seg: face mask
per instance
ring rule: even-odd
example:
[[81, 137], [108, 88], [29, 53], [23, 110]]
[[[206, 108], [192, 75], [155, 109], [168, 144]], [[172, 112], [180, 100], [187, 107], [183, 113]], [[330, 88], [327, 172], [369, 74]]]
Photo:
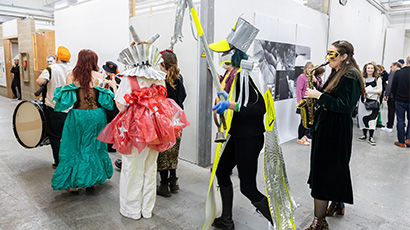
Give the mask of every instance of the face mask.
[[48, 57], [47, 62], [49, 65], [57, 63], [55, 62], [57, 61], [53, 58], [49, 58]]
[[340, 56], [340, 53], [338, 51], [332, 50], [327, 50], [327, 56], [324, 58], [330, 61], [332, 61], [336, 59]]
[[234, 53], [234, 50], [230, 51], [228, 53], [224, 52], [220, 57], [220, 65], [222, 65], [224, 63], [231, 63], [231, 60]]
[[229, 69], [231, 65], [229, 63], [229, 65], [226, 63], [222, 63], [221, 67], [226, 70], [228, 70]]

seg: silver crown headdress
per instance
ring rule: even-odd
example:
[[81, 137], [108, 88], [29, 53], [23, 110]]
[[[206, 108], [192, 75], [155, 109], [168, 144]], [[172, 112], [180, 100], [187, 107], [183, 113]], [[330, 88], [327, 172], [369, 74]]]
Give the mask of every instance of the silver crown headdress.
[[161, 80], [165, 80], [166, 74], [154, 68], [163, 61], [159, 49], [151, 44], [159, 37], [159, 33], [153, 36], [145, 42], [141, 42], [138, 36], [132, 26], [130, 26], [130, 30], [133, 35], [134, 40], [137, 44], [124, 49], [120, 52], [119, 56], [118, 61], [126, 66], [126, 70], [118, 74], [118, 76], [133, 76], [144, 77], [150, 79]]

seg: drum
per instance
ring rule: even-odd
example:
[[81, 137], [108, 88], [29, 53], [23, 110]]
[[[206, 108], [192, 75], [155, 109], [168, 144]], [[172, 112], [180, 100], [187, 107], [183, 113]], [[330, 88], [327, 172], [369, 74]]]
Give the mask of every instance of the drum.
[[46, 134], [46, 118], [45, 114], [43, 110], [43, 102], [36, 100], [25, 100], [18, 104], [14, 111], [13, 116], [13, 130], [16, 138], [21, 145], [26, 148], [34, 148], [40, 146], [49, 144], [49, 140]]

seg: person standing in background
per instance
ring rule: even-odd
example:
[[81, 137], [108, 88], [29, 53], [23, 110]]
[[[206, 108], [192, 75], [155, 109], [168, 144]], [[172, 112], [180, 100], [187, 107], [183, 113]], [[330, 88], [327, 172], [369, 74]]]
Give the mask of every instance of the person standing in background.
[[[178, 178], [176, 175], [176, 171], [178, 163], [178, 158], [182, 134], [181, 132], [181, 137], [177, 137], [176, 142], [171, 148], [163, 152], [159, 152], [157, 163], [159, 173], [161, 178], [160, 185], [157, 190], [157, 194], [166, 197], [170, 197], [173, 193], [177, 193], [179, 189]], [[165, 80], [167, 92], [167, 98], [174, 100], [183, 110], [184, 108], [183, 103], [187, 95], [183, 82], [183, 78], [178, 67], [177, 57], [173, 51], [167, 49], [160, 52], [164, 61], [160, 65], [160, 69], [167, 74]]]
[[367, 109], [365, 106], [365, 102], [374, 101], [379, 101], [379, 96], [382, 91], [382, 80], [379, 76], [377, 72], [377, 67], [372, 63], [367, 63], [363, 68], [363, 78], [365, 83], [366, 89], [365, 87], [366, 94], [359, 103], [358, 110], [359, 124], [359, 128], [363, 130], [363, 135], [359, 139], [359, 141], [365, 141], [367, 138], [367, 132], [369, 129], [369, 136], [368, 143], [373, 146], [377, 145], [373, 137], [376, 126], [377, 118], [380, 107], [373, 109]]
[[13, 74], [13, 78], [11, 86], [12, 90], [12, 91], [14, 95], [13, 99], [16, 99], [21, 100], [22, 98], [21, 92], [20, 77], [20, 73], [19, 60], [17, 56], [14, 59], [14, 64], [10, 72]]
[[56, 59], [55, 55], [48, 55], [46, 58], [46, 60], [48, 64], [49, 65], [56, 64]]
[[384, 98], [387, 102], [388, 110], [388, 120], [386, 124], [386, 127], [380, 129], [382, 130], [382, 131], [390, 133], [393, 129], [394, 120], [395, 116], [395, 101], [392, 93], [391, 90], [394, 77], [396, 71], [401, 69], [402, 65], [401, 63], [397, 62], [393, 62], [390, 67], [390, 73], [388, 77]]
[[322, 91], [323, 83], [323, 77], [325, 72], [325, 68], [323, 67], [321, 67], [317, 69], [314, 72], [314, 79], [313, 79], [316, 84], [314, 84], [314, 85], [317, 90]]
[[45, 112], [47, 123], [47, 135], [49, 136], [53, 155], [54, 159], [54, 163], [52, 164], [52, 168], [56, 168], [59, 163], [59, 155], [60, 145], [64, 123], [67, 115], [67, 111], [54, 111], [56, 101], [53, 101], [54, 95], [54, 90], [58, 87], [66, 85], [66, 78], [68, 74], [73, 69], [69, 66], [67, 64], [71, 57], [71, 55], [69, 51], [66, 47], [60, 46], [57, 51], [57, 64], [52, 64], [44, 70], [36, 81], [36, 83], [40, 86], [47, 84], [47, 91], [45, 95], [43, 93], [43, 99], [45, 96]]
[[[395, 145], [401, 147], [406, 147], [404, 146], [410, 147], [410, 55], [406, 59], [406, 66], [396, 72], [393, 79], [392, 88], [392, 93], [395, 100], [395, 105], [397, 120], [397, 133], [398, 141], [394, 142]], [[406, 116], [407, 118], [407, 128], [406, 125]]]
[[[106, 80], [112, 81], [110, 80], [115, 80], [116, 84], [120, 84], [121, 80], [115, 75], [119, 73], [118, 68], [118, 67], [115, 63], [111, 61], [107, 61], [103, 66], [103, 68], [105, 71], [106, 76]], [[119, 112], [119, 111], [115, 103], [113, 103], [113, 109], [111, 110], [106, 110], [107, 118], [107, 123], [110, 123], [115, 117]], [[108, 152], [116, 152], [116, 149], [112, 148], [113, 144], [108, 144]], [[109, 87], [112, 92], [114, 92], [113, 88]]]
[[[309, 72], [313, 67], [314, 66], [312, 62], [308, 61], [306, 63], [304, 67], [303, 73], [298, 76], [297, 81], [296, 87], [297, 103], [299, 103], [305, 96], [306, 91], [308, 87], [308, 76], [307, 76]], [[308, 133], [310, 131], [303, 126], [303, 122], [301, 118], [301, 120], [298, 129], [298, 136], [297, 143], [302, 145], [309, 146], [311, 141], [311, 138]], [[301, 114], [300, 109], [296, 109], [296, 113]]]

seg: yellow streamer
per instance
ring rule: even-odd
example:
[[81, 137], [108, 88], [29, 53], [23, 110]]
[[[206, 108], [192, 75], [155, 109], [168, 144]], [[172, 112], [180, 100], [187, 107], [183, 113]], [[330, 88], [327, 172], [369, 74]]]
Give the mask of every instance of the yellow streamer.
[[268, 89], [263, 95], [263, 97], [265, 102], [266, 112], [266, 116], [265, 129], [268, 131], [272, 131], [274, 126], [274, 122], [276, 117], [273, 98], [271, 93]]
[[195, 8], [191, 8], [190, 10], [197, 30], [198, 34], [200, 37], [203, 36], [203, 32], [204, 33], [198, 16], [197, 12]]

